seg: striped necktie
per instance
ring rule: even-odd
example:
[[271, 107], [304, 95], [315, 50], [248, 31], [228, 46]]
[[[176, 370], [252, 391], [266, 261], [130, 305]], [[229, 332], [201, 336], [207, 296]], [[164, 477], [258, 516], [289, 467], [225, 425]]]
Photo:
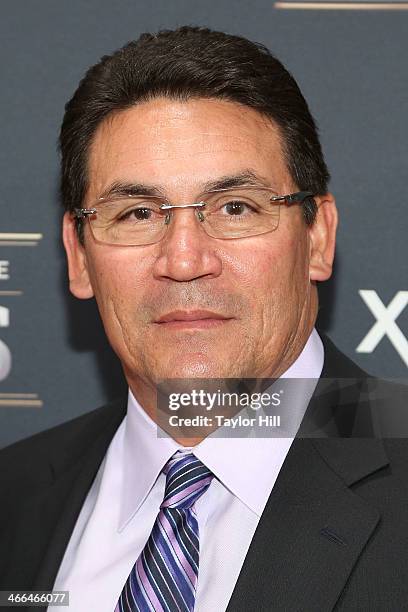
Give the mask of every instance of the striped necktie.
[[123, 589], [114, 612], [189, 612], [194, 610], [199, 561], [199, 528], [193, 503], [207, 490], [214, 475], [189, 451], [180, 450], [176, 452], [163, 468], [166, 479], [165, 495], [148, 541], [132, 569]]

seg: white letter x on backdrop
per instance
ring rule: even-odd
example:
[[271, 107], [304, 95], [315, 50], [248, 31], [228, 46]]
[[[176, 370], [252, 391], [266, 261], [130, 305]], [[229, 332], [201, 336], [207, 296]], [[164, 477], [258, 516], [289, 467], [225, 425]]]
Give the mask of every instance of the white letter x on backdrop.
[[387, 307], [385, 306], [377, 294], [375, 290], [359, 290], [359, 294], [377, 320], [373, 326], [357, 347], [355, 352], [364, 353], [371, 353], [385, 335], [387, 336], [405, 364], [408, 368], [408, 342], [402, 331], [395, 322], [408, 303], [408, 291], [398, 291]]

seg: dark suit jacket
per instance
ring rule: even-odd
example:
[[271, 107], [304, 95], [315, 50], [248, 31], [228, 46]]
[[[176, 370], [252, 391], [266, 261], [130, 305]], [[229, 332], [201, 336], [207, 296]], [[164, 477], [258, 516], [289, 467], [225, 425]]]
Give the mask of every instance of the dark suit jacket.
[[[373, 404], [363, 389], [367, 375], [323, 337], [325, 348], [325, 361], [322, 377], [348, 379], [346, 385], [320, 380], [307, 412], [308, 418], [291, 447], [258, 525], [226, 612], [284, 611], [294, 612], [345, 611], [396, 612], [408, 609], [408, 440], [371, 437], [375, 428]], [[126, 398], [12, 445], [0, 452], [0, 590], [52, 590], [56, 575], [82, 505], [110, 442], [126, 412]], [[405, 393], [396, 400], [387, 401], [385, 405], [408, 411]], [[260, 470], [268, 469], [268, 465], [259, 465]]]

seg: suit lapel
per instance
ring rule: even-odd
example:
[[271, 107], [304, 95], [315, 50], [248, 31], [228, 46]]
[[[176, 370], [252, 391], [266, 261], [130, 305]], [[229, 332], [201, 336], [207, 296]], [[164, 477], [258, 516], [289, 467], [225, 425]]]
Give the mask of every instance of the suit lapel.
[[380, 513], [350, 489], [353, 485], [389, 464], [381, 439], [374, 439], [369, 405], [360, 400], [366, 374], [337, 350], [327, 337], [322, 336], [325, 350], [325, 365], [320, 379], [297, 436], [293, 442], [259, 522], [226, 612], [246, 612], [265, 610], [300, 612], [306, 610], [332, 611], [359, 557], [380, 521]]
[[[360, 554], [373, 533], [380, 519], [378, 511], [366, 503], [347, 486], [388, 464], [381, 442], [377, 440], [365, 440], [363, 449], [358, 440], [336, 439], [295, 439], [260, 520], [226, 612], [249, 612], [253, 610], [299, 611], [318, 610], [324, 611], [333, 609]], [[365, 459], [360, 460], [366, 450]]]
[[[38, 590], [42, 589], [51, 590], [60, 564], [74, 528], [78, 516], [107, 448], [106, 444], [100, 443], [92, 447], [90, 451], [84, 456], [81, 462], [58, 476], [50, 489], [44, 492], [42, 496], [36, 500], [37, 508], [44, 508], [51, 504], [50, 521], [44, 527], [48, 532], [48, 543], [46, 552], [39, 567], [34, 588]], [[60, 510], [57, 514], [53, 511], [56, 507]]]
[[[53, 484], [42, 492], [32, 503], [31, 513], [39, 518], [43, 533], [38, 534], [39, 538], [47, 542], [45, 553], [39, 565], [33, 588], [35, 590], [51, 590], [54, 584], [55, 578], [82, 506], [111, 441], [126, 412], [126, 401], [121, 401], [111, 405], [103, 420], [103, 427], [101, 431], [90, 427], [88, 431], [83, 432], [82, 444], [85, 452], [79, 453], [77, 460], [73, 465], [69, 460], [72, 455], [68, 448], [66, 455], [67, 463], [61, 453], [51, 463], [51, 468], [54, 474]], [[99, 418], [95, 418], [96, 426]], [[75, 445], [75, 435], [72, 443]], [[44, 512], [46, 517], [44, 521]]]

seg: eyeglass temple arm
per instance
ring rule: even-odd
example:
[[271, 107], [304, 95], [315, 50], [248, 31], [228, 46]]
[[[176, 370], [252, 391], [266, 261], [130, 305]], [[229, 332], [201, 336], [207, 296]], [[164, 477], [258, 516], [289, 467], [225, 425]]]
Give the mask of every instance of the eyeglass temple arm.
[[74, 211], [74, 217], [78, 219], [82, 219], [88, 217], [88, 216], [96, 214], [98, 212], [94, 209], [80, 208], [75, 208]]
[[314, 196], [313, 192], [305, 191], [295, 193], [281, 196], [276, 196], [271, 198], [271, 201], [280, 201], [284, 202], [289, 206], [300, 203], [303, 203], [305, 199], [309, 198]]

